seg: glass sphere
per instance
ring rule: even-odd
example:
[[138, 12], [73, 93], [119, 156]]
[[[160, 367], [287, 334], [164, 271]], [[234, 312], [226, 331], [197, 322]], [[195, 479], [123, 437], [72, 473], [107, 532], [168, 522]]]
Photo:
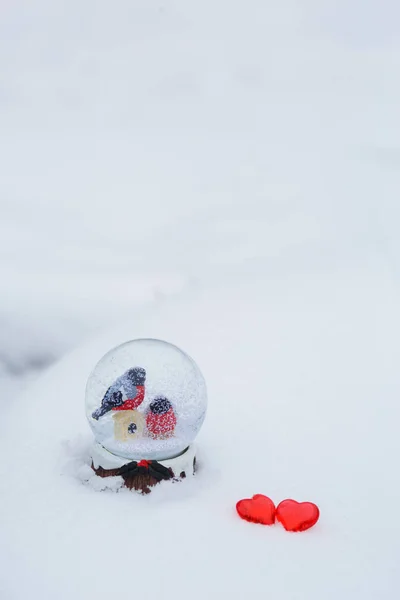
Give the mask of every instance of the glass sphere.
[[133, 460], [162, 460], [178, 456], [192, 443], [200, 429], [205, 417], [207, 404], [207, 395], [205, 381], [195, 362], [185, 353], [177, 347], [164, 341], [153, 339], [137, 339], [120, 345], [108, 352], [98, 363], [89, 377], [86, 389], [86, 414], [97, 442], [114, 455]]

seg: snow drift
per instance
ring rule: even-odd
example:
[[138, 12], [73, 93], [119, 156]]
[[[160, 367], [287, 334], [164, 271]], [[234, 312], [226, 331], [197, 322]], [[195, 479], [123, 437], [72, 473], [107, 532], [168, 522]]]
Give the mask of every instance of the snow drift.
[[[1, 466], [2, 598], [20, 600], [31, 594], [42, 600], [102, 599], [133, 593], [144, 598], [180, 598], [272, 596], [277, 599], [336, 600], [340, 598], [393, 599], [397, 589], [398, 519], [392, 510], [400, 500], [396, 476], [399, 447], [398, 424], [398, 338], [397, 294], [388, 295], [388, 282], [377, 275], [365, 277], [346, 271], [316, 280], [275, 279], [265, 283], [249, 283], [243, 288], [223, 286], [167, 303], [162, 309], [140, 313], [134, 323], [128, 323], [68, 356], [5, 408], [1, 426]], [[209, 391], [209, 413], [198, 439], [199, 475], [176, 485], [161, 484], [147, 498], [119, 489], [119, 482], [95, 481], [88, 466], [91, 436], [84, 412], [84, 388], [92, 367], [109, 348], [127, 339], [146, 336], [165, 338], [192, 354], [206, 377]], [[277, 502], [287, 497], [318, 503], [322, 518], [315, 528], [301, 534], [289, 534], [278, 526], [270, 528], [243, 523], [235, 513], [235, 501], [264, 492]]]

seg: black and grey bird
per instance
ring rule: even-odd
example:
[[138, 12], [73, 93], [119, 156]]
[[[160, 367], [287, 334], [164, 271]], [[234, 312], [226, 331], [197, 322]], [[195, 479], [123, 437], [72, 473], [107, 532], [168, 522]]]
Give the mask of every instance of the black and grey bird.
[[[146, 370], [140, 367], [135, 367], [127, 371], [122, 375], [116, 379], [114, 383], [108, 388], [102, 400], [101, 405], [97, 410], [92, 413], [92, 418], [97, 420], [111, 410], [120, 407], [126, 403], [130, 403], [129, 408], [136, 408], [140, 405], [144, 398], [144, 386], [146, 378]], [[128, 400], [124, 401], [123, 393]]]

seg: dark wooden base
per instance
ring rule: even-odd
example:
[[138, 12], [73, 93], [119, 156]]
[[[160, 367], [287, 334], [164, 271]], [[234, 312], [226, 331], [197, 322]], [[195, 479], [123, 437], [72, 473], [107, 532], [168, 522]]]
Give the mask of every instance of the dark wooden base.
[[[125, 487], [131, 490], [135, 490], [141, 493], [146, 494], [150, 493], [151, 489], [162, 481], [169, 481], [174, 482], [181, 481], [188, 476], [191, 477], [196, 472], [196, 458], [194, 449], [189, 447], [181, 454], [171, 459], [159, 462], [155, 460], [149, 460], [143, 459], [139, 461], [132, 460], [128, 461], [121, 465], [122, 459], [115, 460], [110, 460], [111, 455], [101, 446], [98, 444], [93, 447], [93, 458], [91, 467], [97, 476], [104, 478], [117, 476], [123, 479]], [[103, 462], [112, 468], [107, 469], [101, 466]], [[114, 467], [115, 463], [122, 466]]]
[[[125, 485], [129, 489], [134, 489], [143, 493], [143, 494], [147, 494], [151, 492], [151, 488], [155, 486], [159, 481], [148, 474], [138, 474], [134, 475], [126, 474], [127, 475], [122, 475]], [[115, 469], [107, 470], [100, 467], [95, 469], [92, 462], [92, 468], [98, 476], [103, 477], [119, 476], [119, 469]]]
[[[103, 478], [107, 477], [120, 476], [124, 479], [125, 486], [131, 490], [133, 489], [144, 494], [147, 494], [151, 492], [151, 488], [157, 485], [161, 480], [151, 476], [150, 474], [141, 472], [133, 474], [130, 472], [121, 474], [121, 469], [105, 469], [100, 466], [96, 469], [92, 461], [91, 467], [98, 476]], [[184, 471], [180, 473], [179, 477], [175, 477], [174, 472], [170, 469], [171, 476], [169, 480], [176, 481], [186, 478], [186, 474]]]

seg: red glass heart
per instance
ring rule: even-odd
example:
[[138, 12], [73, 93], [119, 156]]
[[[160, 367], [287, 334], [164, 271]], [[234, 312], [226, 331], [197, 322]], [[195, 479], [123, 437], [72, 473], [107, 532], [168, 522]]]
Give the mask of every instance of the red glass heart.
[[292, 499], [288, 499], [281, 502], [276, 509], [276, 518], [283, 526], [287, 531], [298, 532], [304, 531], [314, 526], [318, 520], [321, 513], [315, 504], [308, 502], [299, 503]]
[[236, 509], [240, 517], [245, 520], [251, 522], [266, 525], [272, 525], [275, 521], [275, 513], [276, 511], [275, 506], [272, 500], [266, 496], [258, 494], [251, 499], [243, 499], [237, 502]]

